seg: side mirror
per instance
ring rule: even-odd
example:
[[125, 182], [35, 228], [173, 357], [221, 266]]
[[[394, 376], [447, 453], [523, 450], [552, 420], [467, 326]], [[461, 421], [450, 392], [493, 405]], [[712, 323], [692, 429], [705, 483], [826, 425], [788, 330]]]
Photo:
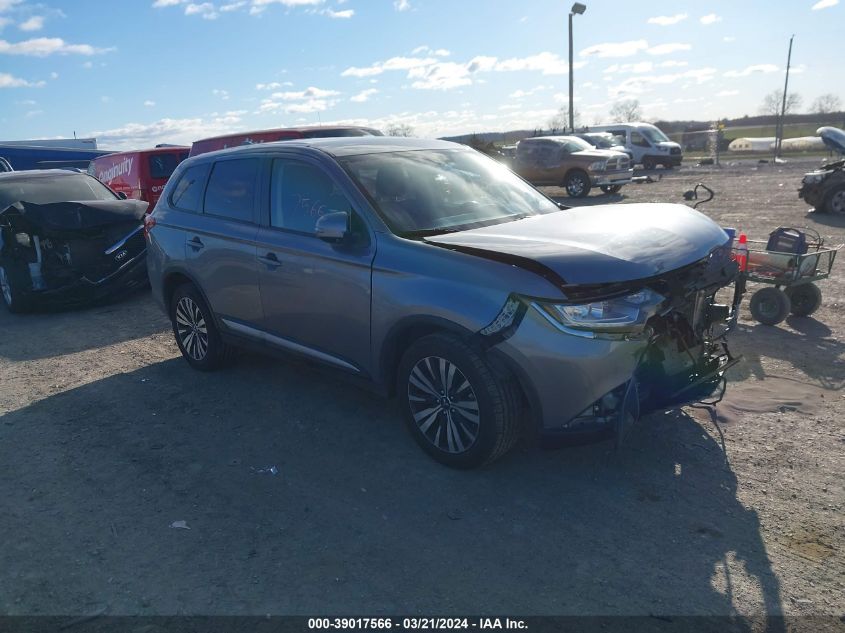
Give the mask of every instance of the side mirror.
[[350, 213], [343, 211], [336, 211], [320, 216], [317, 221], [315, 228], [316, 237], [324, 241], [331, 243], [339, 243], [345, 241], [350, 234]]
[[116, 195], [122, 200], [126, 200], [128, 197], [126, 193], [122, 191], [118, 192], [116, 192]]

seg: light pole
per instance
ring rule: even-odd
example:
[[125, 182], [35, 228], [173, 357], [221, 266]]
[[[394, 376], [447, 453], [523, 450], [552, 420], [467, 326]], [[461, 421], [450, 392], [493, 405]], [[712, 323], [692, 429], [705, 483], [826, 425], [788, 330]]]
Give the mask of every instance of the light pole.
[[573, 59], [573, 35], [572, 31], [573, 17], [576, 14], [583, 14], [587, 8], [585, 4], [575, 2], [572, 6], [569, 16], [568, 24], [569, 28], [569, 124], [570, 132], [574, 133], [574, 96]]

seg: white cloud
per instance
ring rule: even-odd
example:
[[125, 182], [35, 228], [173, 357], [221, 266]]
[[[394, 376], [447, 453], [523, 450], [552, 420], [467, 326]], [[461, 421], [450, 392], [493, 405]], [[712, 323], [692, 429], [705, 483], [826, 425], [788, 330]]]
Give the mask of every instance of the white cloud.
[[333, 19], [348, 19], [354, 16], [355, 11], [353, 9], [349, 9], [337, 11], [327, 8], [320, 13], [324, 14]]
[[739, 90], [723, 90], [719, 92], [714, 96], [721, 97], [734, 96], [739, 94]]
[[120, 127], [94, 131], [85, 134], [85, 136], [97, 137], [102, 146], [120, 150], [152, 146], [159, 143], [176, 143], [189, 145], [196, 139], [238, 131], [242, 129], [240, 116], [227, 116], [208, 118], [196, 118], [176, 119], [166, 118], [150, 123], [128, 123]]
[[821, 0], [815, 4], [811, 8], [811, 10], [820, 10], [825, 8], [829, 8], [835, 6], [839, 3], [839, 0]]
[[82, 64], [82, 66], [83, 68], [88, 69], [92, 69], [93, 67], [93, 62], [89, 61], [87, 61]]
[[655, 24], [661, 26], [667, 26], [676, 24], [688, 18], [688, 14], [684, 13], [682, 14], [676, 14], [672, 16], [658, 16], [649, 18], [647, 21], [650, 24]]
[[413, 88], [429, 90], [447, 90], [471, 84], [470, 72], [468, 65], [451, 62], [442, 62], [428, 66], [409, 69], [408, 78], [417, 80], [411, 84]]
[[704, 25], [710, 25], [722, 21], [722, 17], [714, 13], [713, 13], [700, 17], [700, 23]]
[[776, 72], [779, 70], [778, 66], [771, 64], [760, 64], [749, 66], [741, 70], [731, 70], [724, 73], [725, 77], [733, 78], [744, 77], [756, 73], [762, 73], [764, 74]]
[[43, 28], [44, 20], [45, 18], [42, 16], [33, 16], [18, 25], [18, 29], [29, 32], [39, 30]]
[[437, 60], [433, 58], [426, 58], [404, 57], [392, 57], [384, 62], [378, 62], [368, 67], [352, 67], [348, 68], [341, 73], [341, 76], [366, 77], [378, 75], [386, 71], [397, 70], [409, 70], [417, 67], [426, 66], [437, 63]]
[[285, 86], [290, 86], [294, 85], [290, 82], [271, 82], [267, 83], [260, 83], [256, 84], [256, 90], [273, 90], [278, 89]]
[[609, 88], [608, 93], [611, 98], [629, 97], [642, 94], [646, 92], [655, 85], [664, 85], [676, 83], [682, 81], [694, 82], [700, 84], [711, 80], [717, 72], [715, 68], [708, 67], [676, 73], [671, 73], [660, 75], [650, 74], [630, 77], [619, 84]]
[[580, 51], [579, 55], [583, 57], [590, 56], [595, 56], [601, 58], [626, 57], [632, 56], [643, 50], [648, 49], [648, 42], [645, 40], [631, 40], [631, 41], [611, 43], [604, 43], [591, 46]]
[[33, 82], [20, 78], [19, 78], [7, 73], [0, 72], [0, 89], [5, 88], [32, 87], [42, 87], [47, 83], [43, 81]]
[[154, 8], [160, 8], [164, 7], [173, 6], [184, 3], [187, 0], [155, 0], [152, 6]]
[[310, 87], [305, 90], [296, 92], [292, 91], [277, 93], [273, 93], [271, 96], [272, 99], [277, 99], [285, 101], [292, 101], [310, 99], [323, 99], [329, 97], [340, 95], [340, 92], [333, 90], [327, 90], [314, 87]]
[[655, 46], [648, 49], [647, 53], [651, 55], [663, 55], [681, 51], [687, 51], [692, 48], [690, 44], [676, 43], [669, 43]]
[[204, 19], [213, 20], [220, 16], [211, 2], [204, 2], [199, 4], [193, 3], [187, 4], [185, 8], [185, 16], [199, 15]]
[[287, 7], [312, 6], [323, 4], [324, 0], [251, 0], [250, 15], [257, 15], [264, 12], [269, 5], [278, 4]]
[[[509, 98], [514, 99], [520, 99], [537, 93], [538, 92], [544, 91], [550, 88], [550, 86], [543, 85], [539, 85], [527, 90], [523, 90], [519, 89], [509, 95]], [[586, 87], [586, 84], [582, 84], [581, 88], [582, 87]]]
[[449, 50], [441, 48], [439, 49], [433, 49], [428, 46], [425, 45], [416, 47], [411, 53], [413, 55], [433, 55], [441, 57], [447, 57], [451, 54]]
[[66, 54], [93, 55], [100, 54], [114, 50], [113, 48], [97, 48], [87, 44], [70, 44], [59, 38], [35, 38], [15, 43], [11, 43], [5, 40], [0, 40], [0, 54], [21, 55], [39, 57], [44, 57], [54, 54], [68, 55]]
[[366, 89], [351, 97], [350, 101], [358, 103], [361, 103], [369, 101], [370, 97], [380, 92], [376, 89]]
[[676, 67], [685, 67], [689, 65], [689, 63], [685, 61], [671, 60], [662, 61], [655, 66], [665, 68]]
[[59, 74], [56, 72], [51, 72], [50, 74], [50, 78], [54, 80], [59, 78]]
[[213, 95], [220, 97], [223, 100], [227, 100], [231, 97], [230, 96], [227, 90], [223, 89], [216, 89], [216, 88], [211, 91]]
[[722, 39], [723, 41], [727, 43], [734, 42], [736, 39], [736, 37], [732, 36], [724, 36]]
[[651, 72], [654, 68], [654, 64], [648, 60], [643, 62], [627, 64], [614, 64], [608, 67], [604, 71], [605, 74], [625, 73], [644, 73]]
[[409, 0], [394, 0], [393, 5], [396, 10], [401, 12], [410, 10], [412, 8]]
[[12, 20], [11, 19], [0, 16], [0, 30], [1, 30], [6, 26], [12, 22]]
[[151, 100], [145, 100], [142, 104], [146, 107], [154, 107], [156, 104], [156, 102]]
[[238, 10], [242, 8], [247, 5], [247, 0], [241, 0], [226, 4], [220, 6], [220, 12], [229, 12]]

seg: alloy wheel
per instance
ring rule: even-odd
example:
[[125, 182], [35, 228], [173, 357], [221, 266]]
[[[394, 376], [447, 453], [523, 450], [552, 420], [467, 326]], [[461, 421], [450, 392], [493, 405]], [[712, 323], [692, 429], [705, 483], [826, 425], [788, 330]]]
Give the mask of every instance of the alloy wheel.
[[438, 449], [451, 454], [463, 453], [470, 449], [477, 440], [480, 427], [480, 412], [475, 392], [465, 374], [453, 363], [441, 357], [431, 356], [419, 360], [408, 375], [407, 396], [413, 419], [422, 435]]
[[566, 188], [569, 195], [573, 197], [579, 197], [583, 193], [585, 188], [585, 184], [583, 178], [579, 176], [572, 176], [569, 181]]
[[179, 340], [183, 349], [193, 360], [200, 361], [204, 359], [208, 351], [208, 332], [205, 319], [198, 305], [190, 297], [184, 296], [179, 299], [176, 309], [176, 327]]

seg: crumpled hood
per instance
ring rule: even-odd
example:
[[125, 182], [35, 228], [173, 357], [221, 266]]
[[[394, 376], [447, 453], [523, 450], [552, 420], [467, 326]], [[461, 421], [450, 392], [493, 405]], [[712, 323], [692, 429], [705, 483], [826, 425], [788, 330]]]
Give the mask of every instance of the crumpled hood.
[[566, 284], [598, 284], [630, 281], [653, 277], [688, 265], [709, 255], [713, 249], [726, 243], [729, 238], [721, 228], [706, 216], [686, 206], [678, 204], [648, 203], [605, 205], [575, 208], [486, 227], [426, 238], [427, 242], [534, 270], [546, 268], [551, 271]]

